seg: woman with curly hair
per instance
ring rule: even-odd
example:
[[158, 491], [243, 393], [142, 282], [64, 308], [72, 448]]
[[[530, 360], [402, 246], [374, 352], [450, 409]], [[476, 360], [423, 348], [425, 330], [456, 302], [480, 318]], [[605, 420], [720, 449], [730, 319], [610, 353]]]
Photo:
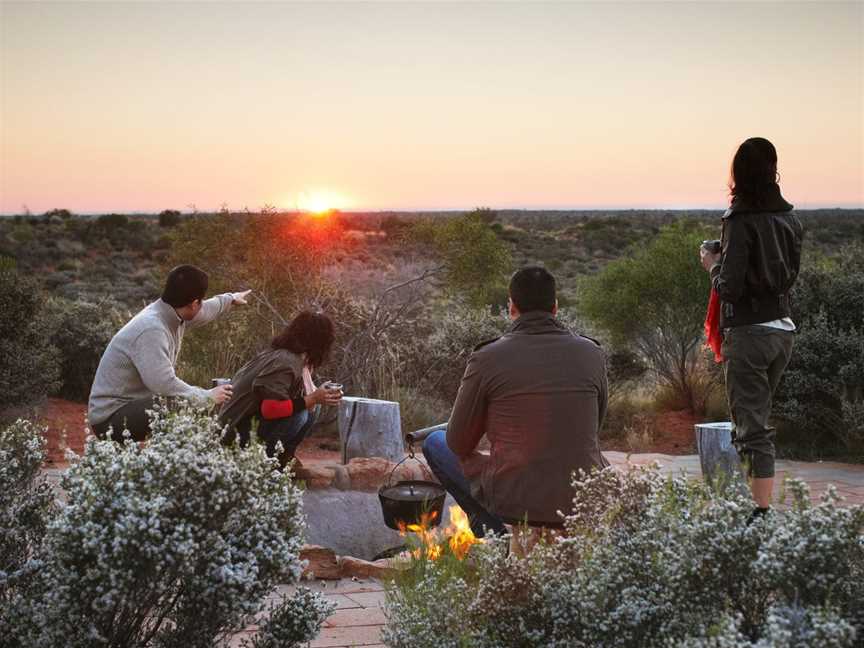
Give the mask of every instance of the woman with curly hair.
[[247, 445], [254, 421], [258, 420], [257, 433], [265, 443], [267, 456], [275, 456], [277, 443], [281, 443], [282, 451], [278, 456], [280, 467], [284, 468], [293, 458], [297, 447], [314, 424], [321, 405], [336, 405], [342, 397], [340, 388], [316, 387], [312, 379], [312, 372], [323, 365], [329, 354], [335, 338], [333, 323], [327, 315], [305, 311], [296, 316], [279, 335], [272, 340], [270, 348], [260, 353], [240, 369], [232, 379], [233, 397], [221, 407], [219, 420], [228, 427], [223, 443], [232, 444], [239, 433], [241, 447]]

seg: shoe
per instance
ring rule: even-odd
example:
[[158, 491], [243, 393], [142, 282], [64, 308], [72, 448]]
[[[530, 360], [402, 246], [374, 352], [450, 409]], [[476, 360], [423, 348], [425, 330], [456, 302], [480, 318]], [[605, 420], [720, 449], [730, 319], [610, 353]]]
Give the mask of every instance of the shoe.
[[746, 525], [749, 526], [754, 522], [759, 519], [764, 519], [771, 509], [767, 507], [765, 508], [760, 507], [756, 507], [751, 513], [747, 520]]

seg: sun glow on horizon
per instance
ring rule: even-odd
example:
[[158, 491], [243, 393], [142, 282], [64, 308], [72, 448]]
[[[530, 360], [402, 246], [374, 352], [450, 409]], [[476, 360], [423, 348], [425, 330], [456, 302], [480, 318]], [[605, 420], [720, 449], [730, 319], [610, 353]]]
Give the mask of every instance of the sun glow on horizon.
[[312, 190], [314, 191], [302, 192], [298, 195], [296, 203], [298, 210], [320, 215], [339, 209], [343, 209], [348, 205], [348, 201], [342, 196], [334, 192], [327, 190]]

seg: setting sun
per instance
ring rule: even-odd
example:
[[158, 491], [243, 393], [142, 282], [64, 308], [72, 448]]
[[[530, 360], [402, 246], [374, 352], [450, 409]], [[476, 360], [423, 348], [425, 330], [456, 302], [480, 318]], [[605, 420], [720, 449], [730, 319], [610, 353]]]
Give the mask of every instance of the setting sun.
[[343, 197], [335, 193], [328, 191], [312, 191], [308, 192], [302, 192], [298, 195], [297, 206], [299, 210], [316, 214], [323, 214], [336, 209], [341, 209], [346, 206], [346, 202]]

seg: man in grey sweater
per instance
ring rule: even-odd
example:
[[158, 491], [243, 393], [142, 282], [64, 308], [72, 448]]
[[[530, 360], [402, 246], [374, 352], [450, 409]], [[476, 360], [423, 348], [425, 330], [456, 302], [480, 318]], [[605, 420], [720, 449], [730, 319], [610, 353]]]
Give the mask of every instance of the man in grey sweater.
[[176, 376], [175, 367], [185, 330], [206, 324], [227, 312], [235, 304], [245, 304], [249, 291], [222, 294], [205, 300], [208, 284], [207, 274], [194, 265], [180, 265], [168, 274], [161, 298], [147, 306], [134, 317], [113, 337], [100, 361], [91, 390], [88, 408], [88, 422], [96, 435], [104, 439], [110, 427], [118, 436], [125, 426], [136, 440], [144, 440], [150, 431], [146, 410], [152, 409], [154, 396], [181, 397], [204, 403], [211, 402], [219, 404], [231, 398], [231, 385], [218, 386], [212, 389], [205, 389], [187, 384]]

